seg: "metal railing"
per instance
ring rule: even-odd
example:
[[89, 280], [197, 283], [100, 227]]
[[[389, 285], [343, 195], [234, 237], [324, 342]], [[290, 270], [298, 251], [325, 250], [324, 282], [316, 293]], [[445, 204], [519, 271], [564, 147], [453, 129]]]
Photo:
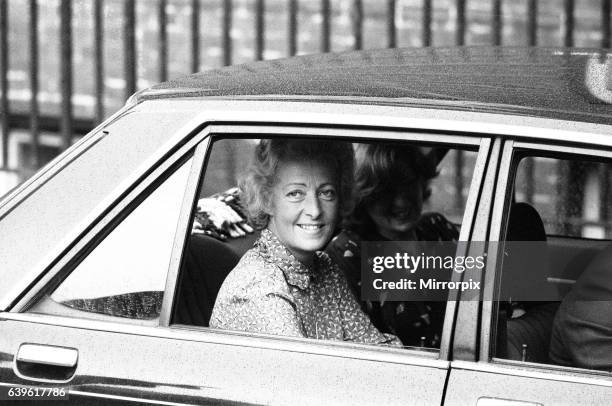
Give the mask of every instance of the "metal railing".
[[[92, 0], [94, 40], [93, 47], [93, 70], [95, 105], [94, 116], [87, 120], [74, 120], [71, 100], [73, 93], [73, 68], [72, 59], [73, 33], [71, 28], [73, 0], [59, 0], [59, 27], [61, 64], [58, 74], [61, 79], [61, 112], [59, 116], [40, 116], [38, 106], [39, 73], [38, 16], [39, 0], [28, 0], [28, 10], [30, 22], [28, 40], [30, 61], [29, 78], [31, 92], [30, 111], [26, 114], [11, 113], [8, 96], [8, 70], [11, 45], [8, 36], [8, 8], [14, 1], [0, 0], [0, 87], [2, 91], [0, 102], [0, 127], [2, 131], [2, 154], [0, 166], [7, 169], [10, 130], [15, 128], [28, 129], [31, 134], [31, 141], [35, 151], [40, 131], [60, 131], [64, 148], [69, 146], [74, 134], [82, 134], [102, 120], [105, 114], [104, 99], [104, 70], [103, 45], [105, 37], [103, 22], [103, 10], [104, 0]], [[136, 0], [124, 0], [123, 5], [123, 25], [125, 98], [137, 91], [137, 75]], [[168, 0], [157, 0], [159, 35], [158, 41], [159, 63], [159, 81], [168, 80], [168, 55], [167, 12]], [[201, 47], [200, 0], [190, 0], [191, 22], [190, 30], [191, 52], [190, 71], [197, 71], [200, 65]], [[266, 29], [264, 24], [265, 0], [254, 0], [253, 60], [263, 60]], [[232, 65], [232, 0], [224, 0], [222, 4], [222, 55], [223, 65]], [[288, 17], [287, 39], [289, 56], [298, 53], [297, 43], [300, 1], [296, 0], [286, 0]], [[364, 45], [364, 6], [362, 0], [352, 0], [351, 9], [353, 49], [362, 49]], [[562, 4], [562, 46], [573, 46], [575, 26], [575, 0], [561, 0]], [[331, 51], [332, 25], [331, 0], [320, 0], [321, 28], [320, 52]], [[503, 0], [480, 0], [491, 3], [491, 45], [502, 45], [503, 15]], [[433, 0], [422, 0], [421, 10], [422, 46], [454, 44], [434, 44], [432, 40]], [[528, 0], [525, 12], [528, 45], [537, 45], [538, 17], [538, 0]], [[398, 41], [396, 24], [397, 0], [387, 0], [384, 4], [386, 8], [387, 47], [395, 47]], [[466, 45], [466, 0], [455, 0], [456, 14], [456, 28], [454, 45]], [[601, 47], [609, 49], [611, 40], [610, 21], [610, 0], [601, 0]], [[30, 165], [38, 166], [37, 153]]]
[[[27, 41], [20, 40], [19, 47], [26, 41], [29, 54], [29, 67], [28, 71], [30, 92], [29, 112], [11, 111], [9, 96], [9, 78], [10, 48], [16, 45], [9, 42], [9, 7], [24, 7], [24, 0], [0, 0], [0, 124], [2, 153], [0, 157], [0, 169], [10, 170], [9, 161], [11, 131], [18, 129], [29, 131], [32, 150], [31, 162], [23, 163], [30, 171], [42, 165], [39, 150], [41, 131], [59, 133], [62, 148], [67, 148], [76, 136], [84, 134], [105, 118], [105, 72], [104, 45], [106, 38], [104, 9], [106, 0], [91, 0], [93, 40], [92, 63], [94, 107], [92, 117], [74, 118], [72, 98], [74, 94], [73, 49], [73, 0], [59, 0], [58, 7], [59, 23], [60, 65], [57, 74], [60, 79], [60, 108], [58, 116], [41, 114], [39, 107], [40, 62], [39, 57], [39, 14], [40, 0], [27, 0], [29, 23]], [[139, 2], [153, 3], [157, 10], [158, 37], [157, 42], [159, 81], [167, 80], [169, 75], [168, 6], [171, 0], [124, 0], [121, 4], [122, 22], [124, 97], [128, 97], [137, 90], [138, 61], [136, 28]], [[267, 28], [265, 24], [266, 6], [274, 3], [284, 5], [287, 15], [286, 39], [288, 57], [299, 53], [300, 15], [302, 7], [312, 7], [314, 0], [250, 0], [253, 6], [250, 10], [253, 14], [253, 60], [264, 60]], [[444, 0], [448, 4], [454, 7], [454, 43], [436, 43], [434, 39], [435, 29], [434, 6], [443, 0], [412, 0], [409, 5], [420, 7], [420, 41], [422, 46], [465, 45], [468, 31], [468, 0]], [[190, 41], [190, 60], [185, 62], [191, 72], [199, 71], [205, 42], [201, 41], [202, 33], [201, 15], [202, 5], [200, 0], [183, 0], [182, 7], [187, 7], [190, 18], [189, 27], [185, 27]], [[236, 0], [220, 0], [221, 30], [221, 65], [232, 65], [233, 46], [232, 33]], [[490, 5], [490, 45], [504, 45], [504, 7], [509, 7], [513, 0], [469, 0], [475, 3]], [[364, 0], [343, 1], [350, 6], [350, 33], [354, 50], [364, 48], [364, 25], [368, 17]], [[576, 19], [576, 2], [572, 0], [558, 0], [561, 10], [559, 45], [570, 46], [575, 45]], [[318, 0], [317, 4], [320, 17], [320, 52], [332, 51], [333, 25], [333, 6], [338, 6], [338, 1]], [[397, 17], [399, 10], [406, 3], [399, 0], [381, 2], [385, 28], [386, 46], [395, 48], [400, 41]], [[527, 0], [524, 12], [526, 45], [538, 46], [538, 5], [542, 3], [537, 0]], [[610, 18], [611, 10], [610, 0], [598, 0], [601, 16], [601, 47], [609, 49], [611, 38]], [[460, 175], [464, 157], [458, 153], [455, 169]], [[456, 176], [456, 191], [463, 190], [463, 178]]]

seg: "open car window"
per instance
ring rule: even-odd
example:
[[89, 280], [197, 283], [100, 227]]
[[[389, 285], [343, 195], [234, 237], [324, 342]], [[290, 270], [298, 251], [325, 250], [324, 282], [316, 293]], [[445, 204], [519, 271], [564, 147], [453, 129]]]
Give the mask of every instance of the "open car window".
[[[251, 333], [372, 343], [358, 339], [343, 330], [347, 325], [329, 327], [331, 318], [338, 318], [333, 307], [327, 306], [309, 282], [297, 281], [290, 267], [301, 267], [292, 258], [264, 257], [272, 250], [283, 250], [275, 244], [286, 242], [269, 231], [269, 225], [255, 222], [248, 208], [249, 199], [241, 188], [241, 181], [252, 166], [256, 148], [268, 138], [218, 138], [213, 141], [208, 154], [192, 216], [191, 232], [184, 249], [171, 323]], [[416, 234], [404, 234], [404, 239], [417, 239], [457, 241], [473, 176], [477, 153], [476, 148], [419, 142], [381, 140], [362, 142], [348, 142], [338, 138], [337, 144], [348, 144], [355, 160], [354, 179], [350, 188], [353, 193], [367, 193], [359, 178], [359, 157], [366, 151], [386, 148], [396, 154], [403, 149], [416, 151], [408, 161], [419, 172], [427, 172], [423, 184], [415, 183], [417, 177], [401, 172], [379, 182], [389, 190], [409, 195], [418, 186], [423, 205], [416, 209], [423, 229]], [[360, 288], [360, 245], [362, 241], [375, 241], [386, 238], [374, 224], [359, 229], [357, 215], [363, 216], [364, 223], [371, 220], [371, 214], [359, 213], [354, 209], [338, 219], [328, 241], [316, 251], [331, 261], [326, 273], [334, 266], [342, 286], [356, 304], [355, 310], [365, 316], [365, 323], [373, 326], [384, 336], [399, 337], [406, 347], [423, 349], [435, 352], [440, 346], [447, 299], [428, 302], [418, 302], [402, 300], [386, 301], [383, 296], [374, 301], [362, 299]], [[374, 202], [390, 203], [389, 195], [382, 192], [369, 198]], [[337, 147], [331, 139], [320, 139], [332, 143], [330, 148]], [[266, 263], [269, 267], [258, 263], [262, 257]], [[420, 166], [429, 161], [429, 169]], [[289, 140], [275, 135], [276, 140]], [[330, 314], [315, 314], [322, 310]], [[403, 211], [399, 217], [408, 215]], [[383, 340], [377, 343], [389, 344]]]

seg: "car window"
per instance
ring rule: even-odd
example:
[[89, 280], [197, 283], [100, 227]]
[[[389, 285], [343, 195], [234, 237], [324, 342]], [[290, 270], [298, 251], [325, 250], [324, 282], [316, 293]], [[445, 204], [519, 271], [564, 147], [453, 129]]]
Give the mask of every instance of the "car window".
[[[98, 133], [92, 133], [85, 138], [85, 144], [76, 151], [66, 153], [72, 157], [64, 168], [64, 162], [48, 170], [52, 172], [59, 167], [63, 168], [36, 188], [36, 199], [23, 199], [7, 213], [3, 211], [0, 238], [0, 256], [2, 263], [0, 274], [3, 281], [0, 285], [0, 308], [4, 308], [19, 292], [25, 290], [30, 282], [37, 277], [48, 258], [56, 256], [63, 240], [85, 222], [99, 207], [100, 202], [113, 196], [125, 181], [138, 174], [152, 156], [160, 153], [171, 138], [197, 112], [187, 109], [167, 109], [164, 103], [159, 103], [159, 108], [151, 112], [146, 111], [147, 106], [156, 107], [158, 103], [146, 103], [110, 123]], [[12, 244], [16, 238], [27, 239], [28, 244]]]
[[472, 151], [467, 151], [451, 149], [444, 156], [437, 166], [438, 176], [431, 180], [431, 194], [434, 198], [426, 200], [424, 207], [424, 211], [436, 212], [443, 213], [451, 221], [456, 224], [461, 223], [470, 186], [477, 154]]
[[189, 159], [166, 179], [98, 243], [54, 290], [30, 311], [89, 318], [88, 313], [105, 315], [126, 319], [153, 320], [159, 316], [177, 224], [192, 159]]
[[594, 161], [564, 159], [549, 157], [529, 157], [522, 160], [518, 166], [516, 181], [516, 200], [528, 203], [536, 209], [542, 218], [546, 234], [570, 237], [580, 237], [600, 239], [610, 239], [612, 235], [612, 229], [606, 221], [610, 214], [610, 209], [605, 203], [610, 192], [609, 185], [610, 172], [608, 164]]
[[[435, 351], [439, 348], [447, 296], [429, 301], [400, 300], [391, 302], [378, 295], [375, 301], [363, 298], [361, 290], [361, 245], [371, 241], [431, 240], [457, 242], [478, 151], [435, 144], [389, 141], [351, 143], [326, 139], [277, 138], [271, 139], [216, 139], [210, 148], [193, 215], [192, 230], [184, 251], [171, 323], [238, 331], [388, 345], [398, 336], [405, 347], [419, 347]], [[324, 238], [318, 239], [326, 228], [325, 207], [336, 198], [342, 203], [344, 186], [349, 194], [345, 206], [340, 205], [338, 218]], [[313, 199], [316, 213], [311, 215], [308, 204], [296, 212], [291, 208]], [[351, 174], [349, 184], [342, 184], [345, 171]], [[281, 188], [286, 178], [289, 185], [298, 184], [296, 188]], [[325, 143], [325, 147], [294, 144]], [[340, 156], [350, 157], [351, 162], [341, 162]], [[334, 183], [336, 189], [327, 187], [327, 181]], [[312, 251], [317, 259], [308, 263]], [[309, 246], [306, 241], [318, 241]]]
[[550, 156], [522, 156], [515, 159], [514, 193], [509, 194], [507, 206], [504, 256], [499, 279], [498, 306], [494, 357], [506, 359], [608, 371], [612, 371], [612, 320], [609, 316], [612, 297], [612, 244], [610, 240], [609, 207], [609, 187], [611, 164], [608, 160], [566, 155]]

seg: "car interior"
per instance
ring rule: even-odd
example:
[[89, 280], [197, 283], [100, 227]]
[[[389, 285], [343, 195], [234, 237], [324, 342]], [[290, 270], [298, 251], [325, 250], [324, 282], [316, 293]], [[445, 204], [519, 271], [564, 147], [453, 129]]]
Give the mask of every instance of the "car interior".
[[[251, 248], [259, 235], [258, 230], [235, 237], [221, 231], [211, 221], [204, 229], [204, 233], [192, 233], [188, 239], [177, 289], [177, 299], [172, 319], [172, 323], [207, 327], [217, 294], [225, 278], [247, 250]], [[459, 228], [471, 179], [476, 151], [462, 151], [465, 168], [460, 182], [456, 181], [454, 174], [458, 150], [419, 144], [420, 148], [437, 162], [439, 175], [433, 180], [431, 186], [433, 198], [426, 202], [423, 212], [440, 212]], [[254, 140], [222, 139], [214, 143], [199, 191], [199, 199], [215, 198], [226, 199], [224, 192], [235, 190], [236, 178], [249, 160], [254, 146]], [[459, 197], [456, 192], [457, 182], [463, 189]], [[237, 167], [230, 167], [228, 162], [235, 162]], [[439, 200], [434, 197], [444, 195]], [[195, 219], [202, 219], [196, 214]], [[226, 156], [234, 156], [230, 160]], [[205, 256], [201, 253], [210, 253]], [[241, 209], [234, 207], [237, 211]]]
[[[511, 193], [504, 240], [508, 242], [519, 241], [540, 242], [544, 253], [542, 261], [534, 263], [534, 258], [518, 258], [507, 253], [515, 246], [506, 249], [506, 254], [497, 283], [499, 299], [495, 316], [495, 326], [496, 336], [492, 343], [494, 358], [542, 364], [554, 364], [549, 355], [553, 326], [560, 304], [595, 257], [610, 245], [610, 228], [604, 220], [607, 211], [606, 200], [608, 191], [602, 186], [602, 175], [607, 176], [610, 166], [606, 163], [589, 162], [576, 159], [538, 158], [525, 157], [520, 159], [513, 189]], [[530, 158], [542, 166], [548, 166], [551, 171], [549, 176], [532, 179], [531, 184], [526, 187], [524, 174], [526, 163]], [[569, 166], [574, 168], [573, 177], [562, 178], [559, 173]], [[530, 202], [517, 201], [517, 196], [525, 200], [525, 189], [531, 189]], [[601, 218], [597, 220], [586, 220], [588, 216]], [[552, 186], [551, 193], [545, 191]]]

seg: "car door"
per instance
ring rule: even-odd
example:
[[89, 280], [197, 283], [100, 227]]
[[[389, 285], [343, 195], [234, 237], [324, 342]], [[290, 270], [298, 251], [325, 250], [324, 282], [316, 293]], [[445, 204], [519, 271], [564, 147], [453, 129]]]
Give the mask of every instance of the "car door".
[[[563, 343], [570, 346], [558, 350], [567, 355], [596, 353], [601, 354], [611, 353], [605, 340], [596, 342], [587, 331], [589, 320], [575, 324], [581, 331], [562, 323], [564, 308], [572, 301], [570, 293], [576, 290], [595, 259], [602, 255], [611, 242], [606, 223], [597, 213], [604, 213], [607, 206], [604, 194], [612, 155], [607, 148], [593, 148], [507, 140], [504, 144], [498, 169], [491, 167], [487, 176], [496, 180], [493, 205], [481, 214], [490, 221], [490, 229], [487, 233], [489, 254], [484, 281], [483, 302], [461, 301], [458, 321], [471, 318], [478, 321], [471, 326], [471, 334], [456, 335], [454, 351], [459, 354], [452, 363], [445, 404], [502, 405], [582, 405], [607, 404], [612, 397], [612, 376], [609, 369], [595, 366], [605, 364], [605, 359], [589, 359], [593, 367], [581, 363], [585, 356], [578, 356], [564, 364], [555, 358], [556, 338], [568, 333], [579, 339]], [[581, 304], [592, 309], [584, 314], [593, 315], [610, 299], [585, 299]], [[525, 260], [519, 268], [514, 261], [513, 251]]]
[[[140, 167], [142, 176], [115, 200], [100, 209], [102, 215], [84, 228], [84, 232], [74, 242], [70, 241], [44, 275], [31, 281], [9, 310], [0, 314], [0, 383], [4, 389], [15, 386], [58, 387], [68, 388], [70, 402], [76, 404], [99, 403], [264, 404], [373, 404], [440, 404], [448, 372], [448, 354], [454, 311], [452, 302], [448, 307], [440, 350], [384, 348], [354, 344], [233, 332], [173, 323], [172, 316], [186, 239], [189, 234], [196, 196], [207, 162], [213, 158], [210, 152], [211, 139], [217, 136], [234, 137], [246, 134], [281, 134], [294, 136], [385, 138], [387, 133], [365, 129], [358, 131], [340, 128], [259, 126], [208, 126], [201, 132], [202, 123], [195, 123], [176, 145], [165, 144], [165, 152], [147, 168]], [[469, 236], [489, 144], [477, 137], [441, 136], [406, 131], [400, 139], [470, 146], [474, 152], [473, 171], [463, 221], [462, 236]]]
[[[414, 348], [399, 350], [385, 347], [318, 340], [274, 337], [242, 331], [222, 331], [208, 328], [206, 321], [202, 323], [189, 317], [190, 310], [175, 307], [197, 307], [201, 311], [206, 304], [187, 304], [178, 299], [168, 322], [175, 332], [188, 332], [206, 342], [215, 336], [237, 339], [253, 348], [246, 353], [264, 368], [279, 369], [268, 378], [275, 403], [331, 404], [368, 404], [375, 403], [392, 404], [408, 402], [418, 404], [439, 404], [445, 384], [448, 363], [445, 355], [451, 331], [445, 326], [440, 350], [427, 348]], [[472, 221], [474, 202], [478, 193], [489, 143], [477, 137], [443, 136], [431, 136], [407, 130], [399, 139], [389, 133], [363, 129], [358, 131], [338, 128], [333, 130], [304, 127], [278, 126], [269, 125], [264, 127], [246, 126], [211, 126], [211, 149], [200, 185], [198, 198], [202, 198], [236, 185], [232, 176], [227, 179], [227, 174], [240, 172], [240, 168], [228, 164], [233, 161], [243, 168], [260, 137], [333, 137], [340, 142], [351, 138], [358, 144], [361, 140], [373, 142], [415, 143], [448, 148], [452, 144], [470, 148], [465, 153], [466, 170], [459, 176], [465, 176], [462, 189], [461, 210], [456, 213], [460, 221], [467, 225], [461, 232], [468, 234]], [[171, 278], [177, 282], [176, 293], [185, 295], [190, 289], [184, 289], [184, 279], [196, 284], [188, 265], [179, 270], [183, 278]], [[447, 182], [437, 186], [441, 192], [455, 176], [450, 171], [440, 178]], [[199, 270], [215, 271], [214, 266], [206, 263], [207, 256], [205, 252]], [[227, 363], [235, 367], [245, 361], [233, 357]], [[449, 304], [446, 322], [451, 326], [453, 310]], [[439, 206], [452, 206], [452, 199], [440, 199]], [[451, 170], [456, 159], [454, 150], [447, 163]], [[225, 243], [233, 248], [242, 244], [229, 238]], [[202, 281], [202, 286], [215, 281]]]
[[[96, 403], [96, 399], [103, 399], [102, 403], [122, 403], [131, 399], [159, 400], [176, 388], [160, 389], [165, 383], [159, 368], [151, 367], [152, 363], [144, 361], [156, 353], [156, 340], [148, 341], [146, 335], [159, 335], [159, 314], [166, 283], [168, 265], [192, 166], [196, 147], [205, 136], [201, 134], [194, 137], [160, 163], [146, 169], [144, 177], [129, 189], [116, 203], [102, 209], [104, 213], [100, 219], [88, 227], [76, 244], [64, 248], [65, 252], [40, 279], [32, 282], [33, 287], [20, 297], [10, 313], [3, 313], [1, 338], [3, 358], [0, 379], [5, 389], [17, 385], [71, 389], [68, 400], [75, 404]], [[162, 364], [169, 358], [157, 353], [152, 364]]]

